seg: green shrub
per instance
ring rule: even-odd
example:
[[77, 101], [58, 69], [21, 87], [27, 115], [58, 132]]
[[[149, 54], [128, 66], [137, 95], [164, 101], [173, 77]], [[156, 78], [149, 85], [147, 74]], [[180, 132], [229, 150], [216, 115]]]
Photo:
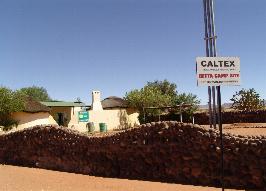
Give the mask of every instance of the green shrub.
[[11, 118], [8, 116], [6, 117], [5, 118], [1, 117], [0, 122], [0, 126], [4, 126], [2, 128], [3, 131], [7, 131], [12, 129], [14, 127], [18, 128], [16, 127], [19, 125], [19, 121], [17, 120], [15, 120]]
[[24, 99], [24, 95], [17, 91], [13, 91], [10, 89], [5, 87], [1, 87], [0, 85], [0, 126], [5, 126], [1, 128], [5, 131], [8, 130], [15, 126], [16, 128], [18, 125], [18, 121], [13, 119], [12, 120], [11, 114], [15, 112], [21, 111], [24, 109], [25, 105]]

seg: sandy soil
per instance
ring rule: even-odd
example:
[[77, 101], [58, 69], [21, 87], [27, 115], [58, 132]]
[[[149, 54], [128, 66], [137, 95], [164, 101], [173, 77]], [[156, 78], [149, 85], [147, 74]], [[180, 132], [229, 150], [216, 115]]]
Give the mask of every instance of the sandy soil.
[[231, 124], [223, 124], [223, 127], [226, 128], [262, 128], [260, 127], [266, 128], [266, 123], [235, 123]]
[[222, 127], [224, 127], [224, 131], [227, 132], [234, 134], [241, 135], [251, 135], [255, 136], [262, 135], [266, 136], [266, 124], [264, 123], [236, 123], [232, 124], [226, 124]]
[[[251, 135], [255, 136], [262, 135], [266, 136], [266, 123], [236, 123], [232, 124], [223, 124], [223, 132], [226, 132], [238, 135]], [[209, 125], [208, 125], [204, 125], [202, 126], [209, 127]]]
[[[40, 169], [21, 167], [12, 166], [6, 165], [0, 165], [0, 179], [1, 191], [86, 191], [148, 191], [214, 191], [222, 190], [218, 188], [207, 187], [203, 187], [186, 185], [174, 184], [170, 184], [155, 182], [141, 181], [121, 179], [95, 177], [77, 174], [54, 171]], [[230, 191], [227, 188], [226, 191]]]
[[251, 135], [255, 136], [262, 135], [266, 136], [266, 128], [237, 128], [233, 129], [225, 129], [224, 132], [227, 132], [238, 135]]

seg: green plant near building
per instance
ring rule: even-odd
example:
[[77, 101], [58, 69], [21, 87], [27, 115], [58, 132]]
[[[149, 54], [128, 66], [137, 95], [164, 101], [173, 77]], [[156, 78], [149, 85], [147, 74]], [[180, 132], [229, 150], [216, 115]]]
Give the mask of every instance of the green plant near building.
[[17, 126], [19, 122], [13, 119], [12, 119], [11, 115], [13, 112], [22, 111], [24, 108], [24, 96], [18, 91], [12, 91], [11, 89], [4, 87], [0, 87], [0, 126], [3, 126], [2, 130], [8, 130], [14, 126]]

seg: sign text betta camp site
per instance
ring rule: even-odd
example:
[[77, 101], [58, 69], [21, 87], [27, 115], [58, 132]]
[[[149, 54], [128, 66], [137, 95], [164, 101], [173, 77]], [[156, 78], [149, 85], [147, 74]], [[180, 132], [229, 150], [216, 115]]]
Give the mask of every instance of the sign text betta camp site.
[[205, 85], [209, 86], [232, 85], [240, 85], [240, 61], [239, 57], [198, 57], [196, 58], [197, 68], [197, 82], [198, 86], [202, 86]]

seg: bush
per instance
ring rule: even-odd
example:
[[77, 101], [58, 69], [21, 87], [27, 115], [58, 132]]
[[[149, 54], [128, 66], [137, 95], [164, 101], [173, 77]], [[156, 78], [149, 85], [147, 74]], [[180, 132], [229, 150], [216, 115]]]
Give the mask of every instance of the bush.
[[0, 126], [5, 126], [1, 128], [6, 131], [6, 130], [10, 130], [11, 128], [15, 126], [17, 127], [18, 125], [18, 121], [13, 119], [12, 120], [11, 114], [18, 111], [22, 111], [24, 108], [24, 97], [20, 92], [16, 91], [12, 91], [11, 89], [4, 87], [0, 87]]
[[249, 112], [258, 110], [263, 109], [263, 103], [262, 105], [263, 100], [260, 99], [260, 95], [255, 91], [256, 90], [252, 88], [247, 90], [243, 89], [236, 93], [230, 100], [233, 101], [232, 108], [236, 109], [237, 110]]
[[19, 121], [17, 120], [15, 120], [11, 118], [8, 116], [8, 117], [0, 119], [0, 126], [4, 126], [2, 128], [3, 131], [7, 131], [12, 129], [14, 127], [18, 128], [16, 127], [19, 125]]

